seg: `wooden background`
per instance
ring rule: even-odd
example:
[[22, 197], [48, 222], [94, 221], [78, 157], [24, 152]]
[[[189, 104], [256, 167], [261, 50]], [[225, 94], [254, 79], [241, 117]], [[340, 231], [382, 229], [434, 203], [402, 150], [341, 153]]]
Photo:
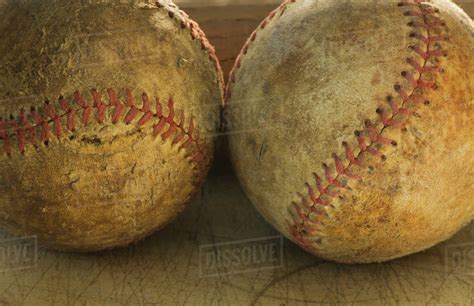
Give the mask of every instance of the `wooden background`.
[[[239, 274], [229, 274], [225, 269], [217, 276], [204, 275], [201, 270], [203, 246], [219, 247], [215, 243], [267, 237], [278, 235], [261, 217], [243, 193], [225, 157], [220, 156], [199, 196], [191, 204], [188, 210], [167, 228], [142, 242], [125, 249], [89, 255], [58, 253], [39, 248], [36, 266], [21, 271], [14, 266], [9, 269], [0, 269], [0, 305], [172, 305], [179, 304], [202, 305], [249, 305], [253, 304], [278, 305], [473, 305], [474, 298], [474, 224], [469, 225], [452, 239], [424, 252], [382, 264], [347, 266], [323, 261], [308, 254], [287, 240], [283, 242], [283, 265], [269, 270], [258, 268]], [[274, 0], [184, 0], [176, 2], [199, 22], [216, 48], [227, 75], [243, 43], [256, 26], [279, 2]], [[474, 16], [474, 1], [458, 1], [467, 11]]]

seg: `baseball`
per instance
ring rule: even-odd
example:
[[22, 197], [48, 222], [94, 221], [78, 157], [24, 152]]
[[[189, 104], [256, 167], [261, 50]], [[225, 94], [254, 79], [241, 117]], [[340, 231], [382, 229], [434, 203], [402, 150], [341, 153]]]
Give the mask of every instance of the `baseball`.
[[204, 179], [213, 155], [214, 137], [219, 125], [219, 110], [223, 94], [221, 70], [213, 49], [198, 25], [172, 3], [162, 0], [152, 4], [135, 1], [67, 1], [43, 0], [39, 1], [3, 1], [0, 7], [0, 30], [3, 40], [0, 49], [0, 192], [0, 225], [11, 233], [19, 235], [37, 235], [39, 241], [54, 249], [73, 251], [96, 251], [127, 245], [144, 237], [167, 224], [181, 212]]
[[450, 0], [422, 0], [385, 1], [353, 0], [292, 0], [285, 2], [265, 19], [247, 41], [231, 73], [226, 99], [231, 159], [245, 192], [265, 218], [284, 235], [306, 250], [322, 258], [345, 263], [381, 262], [423, 250], [449, 238], [474, 217], [474, 22]]

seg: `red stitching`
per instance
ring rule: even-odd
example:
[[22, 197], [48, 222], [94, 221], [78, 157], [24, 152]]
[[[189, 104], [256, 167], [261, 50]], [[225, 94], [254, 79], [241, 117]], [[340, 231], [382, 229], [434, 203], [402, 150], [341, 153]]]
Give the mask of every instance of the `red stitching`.
[[89, 121], [90, 122], [92, 111], [92, 106], [90, 106], [80, 94], [77, 90], [74, 94], [74, 99], [75, 103], [79, 105], [81, 108], [83, 112], [82, 113], [82, 121], [83, 125], [88, 125]]
[[[199, 164], [205, 160], [204, 148], [199, 143], [197, 132], [193, 133], [194, 123], [191, 117], [188, 129], [184, 128], [185, 120], [183, 111], [179, 124], [173, 121], [173, 109], [174, 103], [171, 98], [168, 105], [171, 114], [167, 117], [163, 117], [161, 104], [156, 98], [156, 113], [151, 113], [151, 102], [146, 94], [142, 95], [143, 106], [140, 110], [135, 106], [133, 96], [130, 90], [126, 90], [127, 101], [126, 105], [120, 102], [114, 90], [108, 88], [109, 104], [103, 103], [100, 93], [94, 88], [91, 92], [93, 103], [89, 104], [79, 92], [74, 92], [73, 102], [80, 107], [74, 110], [62, 96], [58, 101], [62, 114], [58, 115], [56, 109], [47, 102], [39, 112], [32, 106], [30, 116], [35, 124], [31, 125], [23, 109], [17, 118], [4, 119], [0, 117], [0, 140], [3, 144], [3, 149], [9, 157], [12, 153], [12, 138], [16, 138], [18, 145], [18, 151], [23, 155], [26, 145], [26, 138], [32, 146], [37, 147], [37, 135], [34, 129], [39, 128], [41, 131], [39, 139], [47, 145], [51, 137], [51, 123], [53, 127], [53, 133], [58, 139], [62, 136], [63, 130], [76, 131], [78, 112], [82, 113], [80, 120], [85, 127], [91, 122], [94, 108], [97, 123], [101, 124], [105, 121], [109, 109], [113, 110], [111, 118], [113, 124], [118, 123], [128, 109], [124, 122], [129, 125], [138, 115], [142, 114], [137, 125], [144, 125], [154, 118], [158, 119], [158, 123], [153, 126], [153, 136], [161, 135], [164, 140], [176, 135], [172, 144], [177, 144], [186, 138], [185, 142], [178, 148], [188, 150], [192, 161]], [[181, 28], [186, 28], [190, 30], [191, 39], [200, 42], [201, 48], [207, 52], [209, 59], [213, 62], [220, 84], [224, 84], [222, 69], [214, 48], [210, 43], [205, 34], [200, 28], [197, 22], [190, 19], [188, 15], [174, 4], [157, 0], [156, 7], [167, 10], [169, 18], [176, 19], [180, 24]], [[165, 132], [162, 131], [168, 123], [169, 127]], [[64, 117], [66, 121], [65, 126], [61, 125]], [[8, 133], [10, 129], [14, 130], [12, 134]], [[25, 131], [28, 136], [25, 138]], [[221, 89], [221, 99], [223, 94]], [[40, 114], [44, 113], [47, 117]], [[177, 11], [176, 15], [173, 10]]]
[[[190, 18], [187, 13], [181, 10], [173, 3], [160, 0], [156, 0], [156, 6], [163, 9], [167, 10], [169, 17], [178, 21], [181, 28], [189, 30], [191, 39], [200, 42], [202, 50], [207, 51], [208, 57], [213, 63], [218, 76], [219, 81], [221, 85], [225, 83], [224, 80], [222, 68], [221, 66], [214, 47], [210, 42], [204, 32], [200, 27], [198, 23]], [[221, 87], [221, 98], [223, 101], [224, 95]]]
[[235, 82], [235, 76], [237, 71], [241, 66], [241, 62], [242, 58], [246, 55], [251, 45], [256, 39], [258, 35], [258, 29], [263, 30], [269, 23], [278, 13], [282, 14], [290, 4], [296, 2], [296, 0], [285, 0], [281, 5], [270, 13], [267, 18], [264, 19], [257, 28], [250, 36], [242, 48], [241, 52], [239, 54], [236, 59], [234, 66], [229, 75], [229, 81], [227, 85], [225, 93], [224, 104], [228, 102], [232, 96], [231, 87]]
[[[8, 120], [0, 119], [0, 139], [3, 143], [3, 149], [9, 157], [12, 153], [12, 141], [16, 141], [18, 145], [18, 151], [23, 155], [26, 145], [26, 134], [31, 145], [35, 147], [38, 141], [35, 129], [40, 129], [39, 142], [47, 143], [52, 137], [51, 126], [55, 136], [59, 138], [67, 131], [73, 132], [77, 129], [76, 118], [82, 112], [82, 125], [87, 126], [94, 117], [97, 124], [103, 124], [110, 115], [113, 125], [122, 121], [126, 124], [130, 124], [135, 121], [137, 125], [144, 125], [152, 120], [159, 121], [153, 127], [153, 136], [160, 135], [164, 141], [174, 136], [172, 143], [176, 145], [185, 140], [178, 148], [188, 150], [188, 155], [195, 164], [204, 161], [205, 149], [201, 144], [197, 133], [194, 128], [194, 122], [191, 116], [186, 126], [186, 120], [184, 111], [180, 112], [179, 122], [175, 121], [175, 110], [173, 98], [168, 99], [168, 115], [164, 117], [159, 99], [155, 99], [155, 108], [156, 112], [152, 112], [152, 104], [148, 95], [143, 92], [142, 99], [143, 105], [140, 109], [136, 106], [132, 92], [126, 88], [125, 92], [126, 102], [122, 103], [113, 89], [109, 88], [107, 92], [108, 96], [108, 103], [104, 102], [99, 92], [95, 89], [91, 89], [91, 96], [94, 103], [91, 107], [87, 101], [79, 92], [75, 92], [72, 104], [77, 104], [76, 108], [72, 107], [62, 95], [57, 102], [61, 111], [60, 115], [50, 102], [46, 101], [42, 109], [31, 108], [30, 117], [22, 110], [17, 118], [12, 117]], [[47, 117], [40, 115], [45, 113]]]
[[[311, 226], [318, 222], [311, 219], [311, 214], [323, 215], [317, 207], [323, 206], [330, 207], [328, 201], [332, 198], [337, 197], [339, 191], [346, 188], [346, 183], [342, 184], [340, 179], [344, 177], [355, 180], [361, 180], [362, 178], [349, 172], [352, 166], [362, 166], [361, 158], [365, 152], [380, 157], [383, 161], [386, 157], [381, 152], [381, 148], [388, 145], [397, 145], [396, 141], [383, 137], [383, 132], [389, 128], [405, 129], [406, 120], [399, 119], [397, 116], [409, 117], [415, 113], [414, 109], [409, 107], [408, 102], [412, 102], [416, 105], [422, 102], [429, 104], [422, 95], [417, 93], [422, 90], [433, 90], [437, 88], [436, 82], [423, 80], [426, 73], [440, 73], [444, 70], [429, 63], [431, 59], [447, 55], [446, 51], [441, 49], [437, 43], [447, 40], [446, 36], [432, 35], [432, 31], [445, 25], [443, 21], [433, 14], [439, 13], [439, 10], [425, 4], [426, 1], [414, 0], [411, 2], [400, 2], [397, 6], [411, 9], [403, 15], [422, 19], [412, 21], [407, 24], [416, 29], [422, 28], [428, 32], [428, 38], [417, 32], [411, 33], [410, 37], [417, 40], [426, 47], [425, 51], [416, 45], [409, 47], [422, 59], [421, 63], [414, 58], [408, 58], [407, 61], [419, 75], [418, 77], [407, 71], [402, 71], [401, 76], [407, 80], [411, 87], [409, 91], [398, 84], [393, 87], [403, 102], [399, 105], [392, 96], [387, 96], [387, 103], [392, 114], [382, 106], [377, 109], [378, 121], [374, 123], [369, 120], [364, 121], [365, 129], [361, 131], [355, 131], [355, 135], [358, 145], [359, 153], [355, 154], [353, 150], [347, 142], [342, 143], [345, 150], [345, 160], [336, 154], [332, 154], [334, 164], [331, 168], [327, 164], [323, 164], [326, 184], [322, 184], [324, 180], [315, 173], [316, 183], [314, 188], [309, 183], [305, 183], [307, 190], [307, 196], [297, 195], [301, 199], [301, 203], [292, 203], [289, 209], [291, 220], [287, 220], [288, 229], [294, 240], [303, 247], [311, 251], [317, 251], [308, 238], [317, 233]], [[433, 43], [438, 49], [432, 49]], [[315, 195], [315, 188], [320, 193]]]
[[[414, 58], [408, 58], [407, 63], [411, 65], [419, 75], [418, 79], [406, 70], [401, 73], [411, 86], [410, 93], [399, 84], [393, 87], [403, 102], [399, 105], [391, 96], [387, 96], [387, 103], [392, 114], [383, 107], [376, 108], [382, 128], [377, 129], [376, 125], [367, 120], [363, 131], [355, 131], [359, 151], [357, 155], [347, 142], [342, 143], [345, 150], [346, 167], [341, 158], [333, 153], [335, 176], [332, 175], [331, 169], [327, 164], [323, 164], [325, 178], [327, 182], [326, 186], [323, 185], [323, 179], [314, 173], [316, 184], [314, 189], [309, 183], [305, 184], [307, 188], [307, 197], [298, 193], [301, 203], [293, 202], [290, 210], [291, 220], [286, 222], [291, 235], [302, 247], [310, 251], [315, 251], [312, 243], [308, 241], [307, 237], [316, 234], [317, 230], [310, 226], [320, 222], [311, 219], [310, 214], [324, 215], [317, 207], [329, 207], [329, 199], [338, 195], [333, 190], [347, 188], [338, 179], [344, 177], [355, 180], [362, 180], [360, 176], [353, 174], [349, 168], [353, 166], [365, 166], [360, 159], [365, 152], [383, 159], [387, 158], [381, 153], [380, 148], [385, 145], [397, 145], [396, 141], [386, 138], [382, 135], [384, 130], [389, 128], [404, 129], [407, 123], [397, 118], [399, 115], [407, 117], [414, 114], [414, 110], [406, 107], [409, 101], [418, 104], [422, 102], [429, 104], [421, 94], [417, 94], [418, 90], [436, 89], [437, 85], [433, 82], [421, 79], [425, 73], [442, 73], [443, 69], [435, 65], [430, 65], [429, 61], [434, 58], [442, 56], [447, 56], [447, 52], [441, 49], [431, 49], [431, 44], [448, 40], [448, 36], [438, 35], [432, 35], [432, 31], [446, 24], [434, 14], [438, 14], [440, 10], [425, 3], [429, 1], [417, 0], [400, 2], [397, 6], [409, 8], [403, 15], [422, 20], [412, 20], [407, 25], [416, 29], [425, 29], [428, 33], [428, 38], [416, 31], [409, 36], [427, 47], [423, 51], [417, 44], [409, 47], [423, 60], [421, 64]], [[226, 89], [225, 103], [227, 104], [233, 95], [231, 89], [236, 80], [236, 71], [241, 68], [242, 58], [247, 54], [252, 42], [256, 40], [259, 30], [265, 29], [268, 24], [279, 12], [283, 13], [289, 4], [297, 0], [287, 0], [269, 15], [251, 35], [243, 47], [229, 76], [229, 82]], [[315, 194], [315, 188], [319, 192], [319, 196]]]

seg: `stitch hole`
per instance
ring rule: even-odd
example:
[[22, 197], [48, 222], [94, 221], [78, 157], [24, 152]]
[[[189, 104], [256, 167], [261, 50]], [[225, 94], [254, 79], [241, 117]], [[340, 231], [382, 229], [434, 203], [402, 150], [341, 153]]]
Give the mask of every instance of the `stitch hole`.
[[47, 147], [49, 146], [49, 140], [46, 140], [42, 143]]
[[394, 90], [398, 92], [399, 91], [401, 90], [401, 85], [400, 84], [396, 84], [395, 86], [394, 84]]
[[396, 5], [399, 7], [402, 7], [406, 5], [402, 2], [400, 2]]
[[386, 161], [387, 159], [386, 155], [381, 155], [381, 159], [382, 161]]
[[406, 77], [408, 73], [407, 71], [402, 71], [401, 74], [401, 76]]
[[429, 105], [432, 103], [428, 100], [425, 100], [424, 103], [424, 105]]
[[387, 102], [391, 102], [393, 100], [393, 96], [389, 95], [386, 97]]
[[409, 37], [413, 38], [417, 35], [416, 34], [415, 32], [411, 32], [409, 35]]
[[398, 144], [397, 142], [393, 140], [391, 143], [391, 145], [395, 147], [399, 145]]
[[411, 21], [407, 23], [407, 26], [412, 27], [414, 26], [414, 22], [412, 21]]

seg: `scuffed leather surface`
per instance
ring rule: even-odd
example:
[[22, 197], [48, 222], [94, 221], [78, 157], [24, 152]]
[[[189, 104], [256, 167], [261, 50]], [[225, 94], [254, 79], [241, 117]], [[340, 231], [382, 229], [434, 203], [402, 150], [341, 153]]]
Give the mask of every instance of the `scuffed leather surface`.
[[[376, 108], [386, 104], [387, 94], [396, 97], [395, 84], [408, 85], [400, 72], [414, 70], [405, 60], [410, 56], [417, 56], [407, 47], [416, 41], [408, 35], [414, 29], [406, 25], [413, 18], [403, 15], [405, 10], [397, 6], [398, 1], [297, 1], [278, 14], [263, 30], [257, 30], [257, 38], [250, 46], [235, 74], [235, 84], [230, 86], [232, 95], [228, 105], [231, 134], [229, 141], [234, 167], [246, 193], [266, 219], [288, 238], [296, 240], [287, 227], [292, 221], [290, 210], [293, 202], [299, 203], [301, 195], [307, 196], [306, 182], [314, 185], [313, 172], [324, 178], [323, 163], [334, 165], [333, 153], [344, 156], [343, 140], [356, 148], [357, 142], [353, 131], [364, 129], [364, 120], [377, 120]], [[310, 251], [325, 258], [343, 262], [362, 262], [383, 261], [419, 251], [448, 238], [472, 219], [474, 213], [473, 144], [474, 117], [473, 92], [474, 53], [473, 24], [469, 17], [449, 1], [432, 1], [440, 10], [440, 16], [446, 23], [449, 41], [440, 43], [449, 55], [438, 59], [445, 72], [434, 76], [440, 88], [424, 93], [429, 105], [416, 105], [416, 114], [407, 119], [407, 130], [387, 129], [383, 135], [397, 142], [397, 146], [385, 146], [382, 150], [386, 160], [364, 154], [365, 167], [351, 167], [352, 171], [364, 179], [360, 182], [349, 179], [347, 183], [351, 190], [343, 190], [323, 210], [324, 216], [310, 216], [317, 224], [315, 233], [306, 237], [311, 243]]]
[[195, 163], [186, 157], [187, 151], [172, 143], [174, 136], [166, 140], [152, 135], [154, 120], [142, 126], [137, 125], [138, 118], [128, 126], [122, 121], [112, 124], [110, 109], [103, 124], [98, 124], [95, 119], [86, 127], [81, 125], [75, 132], [64, 131], [63, 137], [52, 137], [47, 146], [41, 143], [38, 148], [27, 146], [24, 155], [19, 154], [15, 143], [12, 156], [8, 157], [3, 151], [0, 157], [0, 223], [12, 233], [26, 235], [38, 235], [41, 242], [60, 250], [93, 251], [125, 245], [142, 238], [174, 219], [199, 187], [208, 169], [214, 151], [214, 137], [217, 130], [221, 88], [218, 74], [206, 51], [202, 49], [199, 41], [191, 39], [190, 30], [181, 27], [178, 20], [170, 18], [167, 9], [150, 5], [127, 3], [120, 1], [53, 1], [5, 1], [0, 7], [0, 30], [3, 40], [0, 50], [0, 112], [5, 119], [11, 114], [16, 118], [23, 107], [28, 112], [31, 106], [41, 107], [46, 99], [56, 104], [60, 95], [72, 103], [74, 91], [79, 91], [91, 103], [90, 89], [96, 88], [107, 103], [107, 89], [112, 88], [117, 92], [121, 101], [125, 103], [125, 88], [132, 91], [138, 108], [142, 107], [141, 96], [145, 91], [153, 101], [160, 98], [164, 114], [168, 114], [167, 101], [171, 97], [175, 100], [176, 123], [181, 109], [188, 119], [193, 117], [195, 131], [200, 134], [205, 157], [202, 163]]

